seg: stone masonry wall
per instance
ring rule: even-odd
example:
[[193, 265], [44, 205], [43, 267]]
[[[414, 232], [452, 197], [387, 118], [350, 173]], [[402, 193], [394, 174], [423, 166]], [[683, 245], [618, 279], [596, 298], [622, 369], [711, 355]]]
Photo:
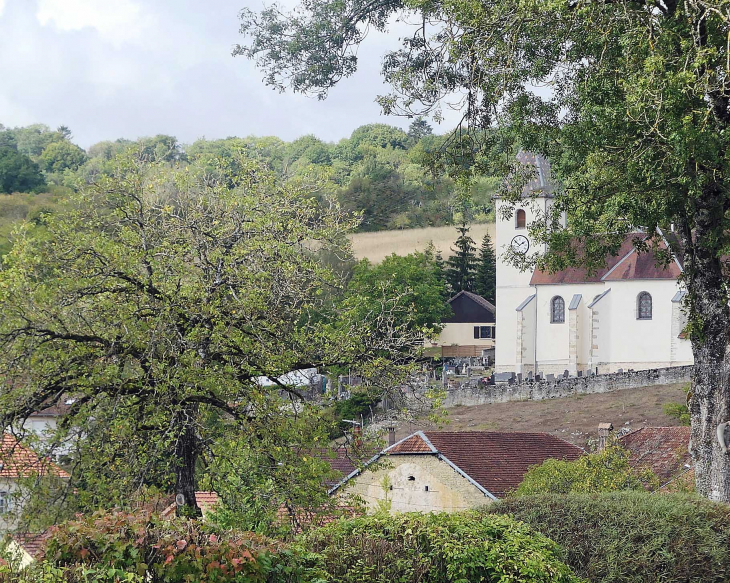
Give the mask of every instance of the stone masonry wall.
[[580, 394], [606, 393], [619, 390], [687, 382], [691, 379], [692, 366], [671, 367], [582, 377], [558, 378], [551, 381], [530, 382], [526, 381], [516, 384], [499, 383], [495, 385], [486, 385], [473, 380], [456, 388], [448, 390], [443, 407], [466, 406], [528, 400], [541, 400], [557, 398]]
[[[430, 454], [398, 455], [386, 457], [383, 462], [374, 468], [365, 470], [359, 475], [351, 479], [341, 493], [345, 495], [352, 494], [360, 496], [367, 505], [369, 513], [377, 510], [379, 502], [389, 500], [391, 512], [448, 512], [459, 511], [488, 504], [492, 501], [445, 462]], [[383, 481], [387, 476], [387, 484]], [[387, 491], [383, 487], [390, 487]]]

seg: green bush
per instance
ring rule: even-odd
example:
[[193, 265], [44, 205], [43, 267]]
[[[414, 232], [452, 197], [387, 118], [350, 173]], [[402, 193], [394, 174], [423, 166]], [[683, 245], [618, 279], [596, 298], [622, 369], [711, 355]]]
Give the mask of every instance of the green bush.
[[402, 583], [493, 582], [512, 581], [526, 583], [573, 583], [579, 581], [558, 558], [560, 551], [554, 543], [523, 525], [504, 517], [484, 517], [472, 512], [456, 514], [402, 514], [391, 516], [380, 514], [330, 524], [303, 537], [300, 542], [304, 551], [309, 551], [310, 574], [326, 581], [342, 583]]
[[678, 582], [717, 583], [730, 581], [730, 506], [680, 494], [651, 494], [644, 492], [617, 492], [597, 495], [578, 494], [564, 495], [544, 495], [506, 500], [484, 508], [484, 515], [509, 515], [525, 523], [557, 543], [564, 549], [563, 559], [577, 574], [595, 583], [673, 583]]
[[627, 490], [656, 490], [659, 486], [659, 480], [649, 469], [634, 469], [630, 463], [630, 452], [615, 444], [610, 444], [599, 452], [583, 456], [574, 461], [548, 459], [540, 465], [534, 466], [527, 472], [523, 480], [514, 492], [514, 496], [521, 496], [548, 493], [557, 494], [580, 493], [594, 493]]
[[127, 580], [137, 575], [152, 583], [172, 583], [192, 581], [199, 583], [257, 583], [267, 581], [271, 573], [279, 568], [274, 559], [281, 546], [268, 539], [251, 533], [230, 531], [215, 533], [201, 521], [183, 519], [163, 520], [159, 516], [142, 513], [130, 514], [121, 512], [99, 513], [87, 517], [81, 517], [55, 528], [46, 548], [46, 564], [66, 568], [69, 581], [85, 581]]

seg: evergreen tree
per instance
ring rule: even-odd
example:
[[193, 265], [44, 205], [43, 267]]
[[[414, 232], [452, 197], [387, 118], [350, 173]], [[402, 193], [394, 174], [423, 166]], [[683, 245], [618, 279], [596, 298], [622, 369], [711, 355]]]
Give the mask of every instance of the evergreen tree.
[[482, 241], [476, 272], [475, 283], [475, 292], [494, 304], [496, 297], [496, 257], [489, 234], [487, 232]]
[[408, 136], [415, 144], [424, 137], [433, 134], [432, 128], [424, 118], [420, 116], [410, 124], [408, 131]]
[[474, 291], [476, 266], [477, 261], [475, 253], [476, 249], [474, 240], [468, 235], [469, 229], [464, 223], [457, 229], [460, 234], [455, 243], [456, 249], [451, 250], [455, 253], [446, 260], [446, 277], [451, 293], [455, 294], [461, 291]]

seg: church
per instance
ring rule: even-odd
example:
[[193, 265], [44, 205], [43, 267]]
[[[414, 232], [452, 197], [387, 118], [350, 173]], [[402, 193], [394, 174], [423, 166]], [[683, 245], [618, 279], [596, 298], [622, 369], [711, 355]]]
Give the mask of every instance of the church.
[[682, 271], [682, 264], [676, 257], [667, 267], [657, 266], [651, 253], [638, 254], [631, 241], [647, 236], [638, 231], [627, 236], [618, 254], [607, 257], [605, 266], [595, 274], [576, 267], [553, 273], [539, 271], [523, 272], [503, 260], [504, 251], [509, 248], [518, 253], [541, 251], [529, 235], [528, 226], [540, 213], [547, 211], [552, 203], [549, 163], [543, 157], [522, 153], [520, 161], [536, 166], [536, 176], [526, 188], [523, 207], [516, 207], [510, 218], [505, 218], [500, 210], [507, 203], [497, 199], [495, 247], [498, 257], [496, 279], [496, 307], [500, 338], [496, 343], [495, 372], [512, 372], [526, 376], [536, 373], [573, 376], [686, 365], [694, 363], [690, 341], [682, 334], [687, 321], [681, 306], [686, 293], [678, 281]]

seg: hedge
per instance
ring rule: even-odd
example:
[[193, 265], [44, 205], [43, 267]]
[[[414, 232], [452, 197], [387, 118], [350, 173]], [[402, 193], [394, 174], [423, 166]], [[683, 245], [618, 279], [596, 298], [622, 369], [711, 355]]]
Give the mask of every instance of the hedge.
[[483, 583], [510, 581], [525, 583], [581, 583], [559, 558], [561, 551], [553, 542], [510, 518], [469, 512], [460, 514], [426, 514], [378, 515], [336, 522], [302, 536], [290, 545], [283, 545], [252, 534], [232, 532], [212, 533], [204, 523], [183, 519], [167, 522], [155, 517], [117, 513], [99, 514], [67, 523], [56, 529], [47, 547], [46, 559], [19, 578], [0, 578], [18, 583], [415, 583]]
[[730, 506], [684, 494], [652, 494], [644, 492], [616, 492], [600, 494], [540, 495], [510, 499], [490, 505], [481, 510], [486, 519], [498, 515], [508, 515], [526, 523], [564, 548], [562, 558], [580, 576], [594, 583], [662, 583], [689, 582], [716, 583], [730, 581]]
[[79, 518], [55, 528], [46, 546], [45, 563], [64, 569], [67, 580], [94, 581], [134, 580], [134, 575], [149, 583], [171, 583], [191, 581], [198, 583], [265, 583], [280, 566], [277, 559], [284, 546], [262, 536], [247, 532], [228, 531], [215, 532], [202, 521], [183, 519], [165, 520], [156, 515], [142, 513], [98, 512], [91, 516]]
[[310, 551], [308, 569], [313, 576], [337, 583], [438, 583], [456, 582], [483, 583], [509, 581], [525, 583], [580, 583], [568, 567], [559, 560], [560, 550], [553, 542], [509, 518], [496, 516], [485, 517], [473, 512], [454, 514], [400, 514], [393, 516], [379, 514], [333, 523], [306, 535], [299, 543], [306, 550]]

